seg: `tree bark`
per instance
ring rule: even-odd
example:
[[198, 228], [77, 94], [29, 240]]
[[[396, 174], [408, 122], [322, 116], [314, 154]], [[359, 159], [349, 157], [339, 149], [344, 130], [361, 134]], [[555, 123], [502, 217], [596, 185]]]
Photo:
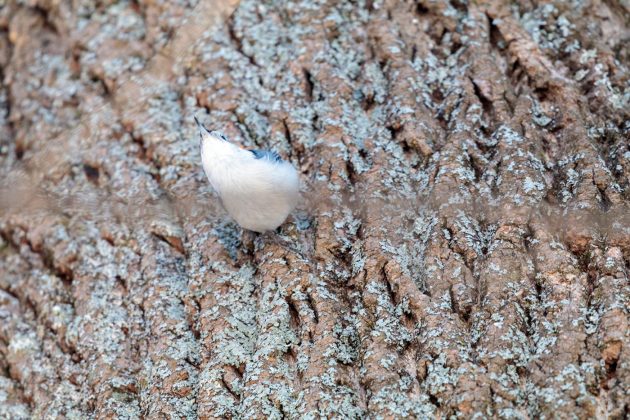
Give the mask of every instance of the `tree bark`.
[[[300, 418], [305, 417], [384, 418], [628, 418], [630, 386], [629, 305], [630, 234], [629, 205], [630, 144], [628, 56], [630, 9], [627, 1], [401, 1], [288, 1], [94, 2], [9, 0], [0, 8], [0, 173], [0, 418]], [[194, 115], [244, 147], [273, 149], [300, 169], [305, 202], [278, 231], [257, 236], [243, 231], [224, 213], [201, 169]]]

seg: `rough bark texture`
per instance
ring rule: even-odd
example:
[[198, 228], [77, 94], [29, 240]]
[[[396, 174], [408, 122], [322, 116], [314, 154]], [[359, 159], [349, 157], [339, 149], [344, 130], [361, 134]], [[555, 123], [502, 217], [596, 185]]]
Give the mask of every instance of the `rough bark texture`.
[[[242, 1], [227, 21], [236, 4], [211, 0], [105, 1], [7, 1], [0, 10], [0, 169], [3, 181], [0, 208], [0, 418], [49, 418], [374, 417], [628, 418], [630, 385], [629, 282], [630, 255], [629, 188], [629, 6], [627, 1], [389, 1]], [[200, 167], [194, 114], [246, 147], [273, 148], [301, 169], [306, 203], [278, 232], [255, 238], [241, 230], [222, 211]]]

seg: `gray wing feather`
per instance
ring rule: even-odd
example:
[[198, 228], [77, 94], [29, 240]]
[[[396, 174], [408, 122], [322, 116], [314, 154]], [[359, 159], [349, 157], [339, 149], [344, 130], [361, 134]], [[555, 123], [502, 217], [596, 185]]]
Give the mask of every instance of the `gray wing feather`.
[[267, 150], [250, 150], [250, 151], [254, 156], [257, 159], [267, 159], [274, 162], [281, 162], [282, 160], [281, 158], [276, 152]]

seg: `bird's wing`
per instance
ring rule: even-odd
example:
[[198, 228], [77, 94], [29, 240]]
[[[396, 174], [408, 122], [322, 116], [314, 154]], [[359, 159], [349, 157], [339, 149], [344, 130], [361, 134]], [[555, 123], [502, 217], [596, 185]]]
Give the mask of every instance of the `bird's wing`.
[[276, 152], [267, 150], [249, 150], [254, 156], [257, 159], [267, 159], [271, 161], [277, 162], [281, 162], [283, 160], [282, 159]]

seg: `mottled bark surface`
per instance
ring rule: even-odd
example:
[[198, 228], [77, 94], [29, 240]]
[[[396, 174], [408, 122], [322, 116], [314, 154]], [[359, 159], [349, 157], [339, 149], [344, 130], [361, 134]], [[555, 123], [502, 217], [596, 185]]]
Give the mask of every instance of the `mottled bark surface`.
[[[0, 8], [0, 174], [0, 418], [293, 418], [310, 417], [627, 418], [630, 387], [629, 305], [630, 301], [629, 142], [628, 1], [423, 1], [241, 1], [96, 1], [8, 1]], [[194, 114], [246, 147], [272, 148], [300, 168], [306, 202], [277, 233], [256, 237], [244, 232], [224, 215], [200, 167]]]

